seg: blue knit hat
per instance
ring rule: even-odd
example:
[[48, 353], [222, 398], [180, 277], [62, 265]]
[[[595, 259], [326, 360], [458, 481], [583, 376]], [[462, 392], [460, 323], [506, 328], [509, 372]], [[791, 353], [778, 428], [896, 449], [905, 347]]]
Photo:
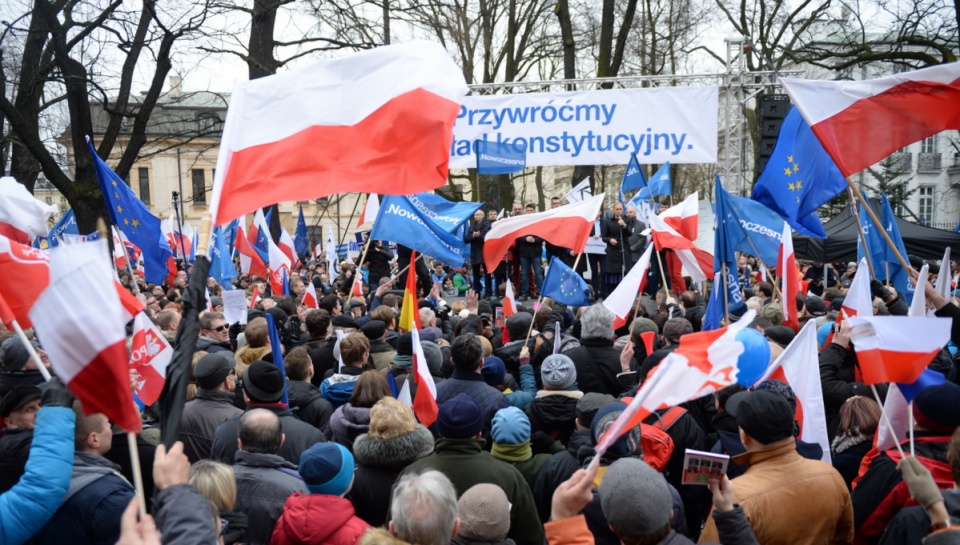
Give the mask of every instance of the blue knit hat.
[[300, 460], [299, 472], [310, 494], [319, 494], [335, 496], [341, 496], [349, 490], [352, 482], [355, 464], [353, 454], [345, 447], [335, 442], [322, 442], [314, 445], [302, 453]]
[[436, 422], [436, 431], [442, 438], [457, 439], [466, 439], [473, 438], [483, 430], [484, 421], [482, 409], [473, 398], [463, 392], [440, 405]]
[[515, 445], [523, 443], [531, 439], [531, 426], [528, 416], [520, 409], [512, 406], [498, 410], [492, 421], [492, 431], [491, 435], [495, 443], [507, 445]]
[[488, 385], [495, 387], [502, 385], [505, 379], [506, 372], [504, 363], [501, 358], [494, 356], [489, 356], [484, 359], [483, 366], [481, 373], [484, 380]]
[[[602, 406], [598, 411], [591, 425], [591, 432], [594, 444], [598, 444], [603, 434], [610, 428], [623, 411], [627, 409], [627, 405], [620, 401], [613, 401]], [[640, 429], [637, 425], [621, 435], [607, 450], [606, 456], [616, 458], [631, 455], [636, 451], [640, 443]]]

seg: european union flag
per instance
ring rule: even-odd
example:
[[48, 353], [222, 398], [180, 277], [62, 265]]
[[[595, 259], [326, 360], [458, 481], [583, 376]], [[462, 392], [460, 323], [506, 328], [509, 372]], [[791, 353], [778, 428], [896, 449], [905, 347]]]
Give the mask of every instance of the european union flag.
[[818, 208], [848, 187], [846, 180], [797, 109], [793, 106], [784, 121], [773, 153], [755, 185], [753, 198], [780, 214], [794, 229], [806, 235], [821, 238], [826, 237], [821, 221], [815, 213]]
[[126, 236], [129, 241], [141, 249], [144, 265], [145, 281], [156, 284], [162, 284], [168, 273], [167, 260], [172, 257], [169, 247], [161, 231], [160, 220], [151, 214], [147, 208], [120, 177], [98, 156], [91, 140], [88, 137], [88, 147], [91, 154], [101, 190], [110, 213], [111, 220]]
[[[269, 313], [265, 313], [264, 317], [266, 318], [268, 325], [268, 337], [270, 342], [272, 357], [272, 363], [280, 369], [284, 376], [286, 372], [284, 366], [282, 347], [276, 325], [273, 316]], [[288, 392], [286, 382], [284, 380], [284, 391], [280, 402], [285, 405], [289, 405]]]
[[498, 142], [491, 146], [485, 141], [478, 141], [476, 146], [477, 152], [477, 166], [478, 174], [489, 175], [505, 174], [521, 172], [526, 168], [526, 147], [520, 148], [513, 144], [500, 143]]
[[304, 216], [302, 205], [299, 208], [299, 214], [296, 228], [294, 236], [294, 241], [295, 251], [302, 256], [307, 256], [309, 252], [309, 240], [308, 231]]
[[555, 257], [551, 257], [547, 274], [544, 280], [541, 295], [570, 306], [585, 306], [590, 304], [589, 297], [589, 287], [582, 277], [571, 268]]
[[647, 187], [647, 181], [640, 166], [636, 155], [632, 154], [627, 166], [621, 183], [620, 192], [620, 202], [624, 203], [625, 199], [624, 194], [629, 191], [637, 190], [641, 190], [641, 194]]
[[224, 231], [221, 226], [213, 229], [213, 239], [211, 243], [211, 258], [209, 274], [225, 289], [232, 289], [233, 286], [231, 280], [237, 277], [236, 269], [233, 263], [231, 255], [227, 247]]

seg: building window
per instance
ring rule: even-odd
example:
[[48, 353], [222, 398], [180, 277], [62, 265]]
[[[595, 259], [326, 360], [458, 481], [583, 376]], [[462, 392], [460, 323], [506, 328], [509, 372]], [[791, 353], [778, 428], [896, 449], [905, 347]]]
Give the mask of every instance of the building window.
[[197, 129], [200, 134], [214, 133], [220, 121], [218, 117], [214, 114], [208, 113], [200, 113], [197, 117]]
[[192, 169], [193, 200], [194, 204], [206, 204], [206, 197], [205, 174], [203, 169]]
[[937, 153], [940, 151], [938, 147], [937, 134], [921, 140], [921, 153]]
[[918, 213], [921, 224], [928, 225], [933, 224], [934, 218], [934, 186], [921, 186], [918, 191], [919, 199], [919, 208]]
[[140, 198], [142, 202], [148, 205], [150, 204], [150, 194], [149, 173], [149, 169], [144, 167], [138, 167], [139, 188]]
[[51, 197], [45, 197], [45, 200], [46, 204], [53, 204], [53, 198]]

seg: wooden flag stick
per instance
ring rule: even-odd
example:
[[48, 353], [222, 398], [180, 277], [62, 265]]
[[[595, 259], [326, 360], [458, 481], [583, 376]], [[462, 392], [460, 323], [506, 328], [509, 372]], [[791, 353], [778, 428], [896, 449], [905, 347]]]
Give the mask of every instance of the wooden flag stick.
[[126, 433], [130, 456], [132, 473], [134, 478], [134, 484], [139, 506], [139, 513], [141, 520], [146, 516], [146, 505], [143, 482], [137, 446], [136, 445], [136, 434], [129, 431]]
[[[875, 271], [872, 260], [869, 247], [860, 220], [858, 211], [856, 209], [855, 197], [852, 190], [848, 188], [848, 192], [850, 199], [851, 210], [854, 216], [859, 236], [864, 249], [864, 255], [866, 259], [871, 279], [876, 278]], [[874, 224], [879, 229], [883, 230], [878, 224]]]
[[849, 187], [867, 212], [882, 235], [888, 246], [894, 253], [903, 268], [912, 276], [914, 276], [910, 265], [901, 254], [873, 210], [868, 204], [860, 191], [850, 178], [846, 178]]
[[351, 286], [350, 295], [353, 296], [353, 289], [356, 285], [356, 284], [362, 277], [360, 270], [362, 267], [370, 245], [372, 241], [372, 238], [368, 236], [361, 255], [360, 260], [357, 265], [357, 269], [354, 275], [353, 283]]
[[26, 349], [30, 357], [35, 363], [39, 372], [47, 383], [52, 379], [50, 372], [47, 369], [39, 355], [34, 348], [16, 319], [11, 321], [11, 323], [17, 336]]
[[771, 283], [773, 286], [775, 294], [779, 295], [782, 303], [782, 293], [778, 286], [778, 282], [772, 281], [775, 276], [759, 255], [759, 252], [754, 244], [748, 236], [746, 239], [754, 253], [754, 255], [759, 263], [765, 270], [769, 279], [771, 279]]

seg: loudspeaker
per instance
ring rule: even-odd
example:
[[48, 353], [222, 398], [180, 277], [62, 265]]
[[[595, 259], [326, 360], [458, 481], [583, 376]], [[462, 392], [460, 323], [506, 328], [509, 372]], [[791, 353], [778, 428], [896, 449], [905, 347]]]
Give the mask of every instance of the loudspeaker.
[[788, 95], [782, 94], [762, 94], [758, 100], [759, 128], [759, 139], [757, 160], [755, 174], [759, 177], [773, 153], [784, 120], [790, 109], [791, 105]]

